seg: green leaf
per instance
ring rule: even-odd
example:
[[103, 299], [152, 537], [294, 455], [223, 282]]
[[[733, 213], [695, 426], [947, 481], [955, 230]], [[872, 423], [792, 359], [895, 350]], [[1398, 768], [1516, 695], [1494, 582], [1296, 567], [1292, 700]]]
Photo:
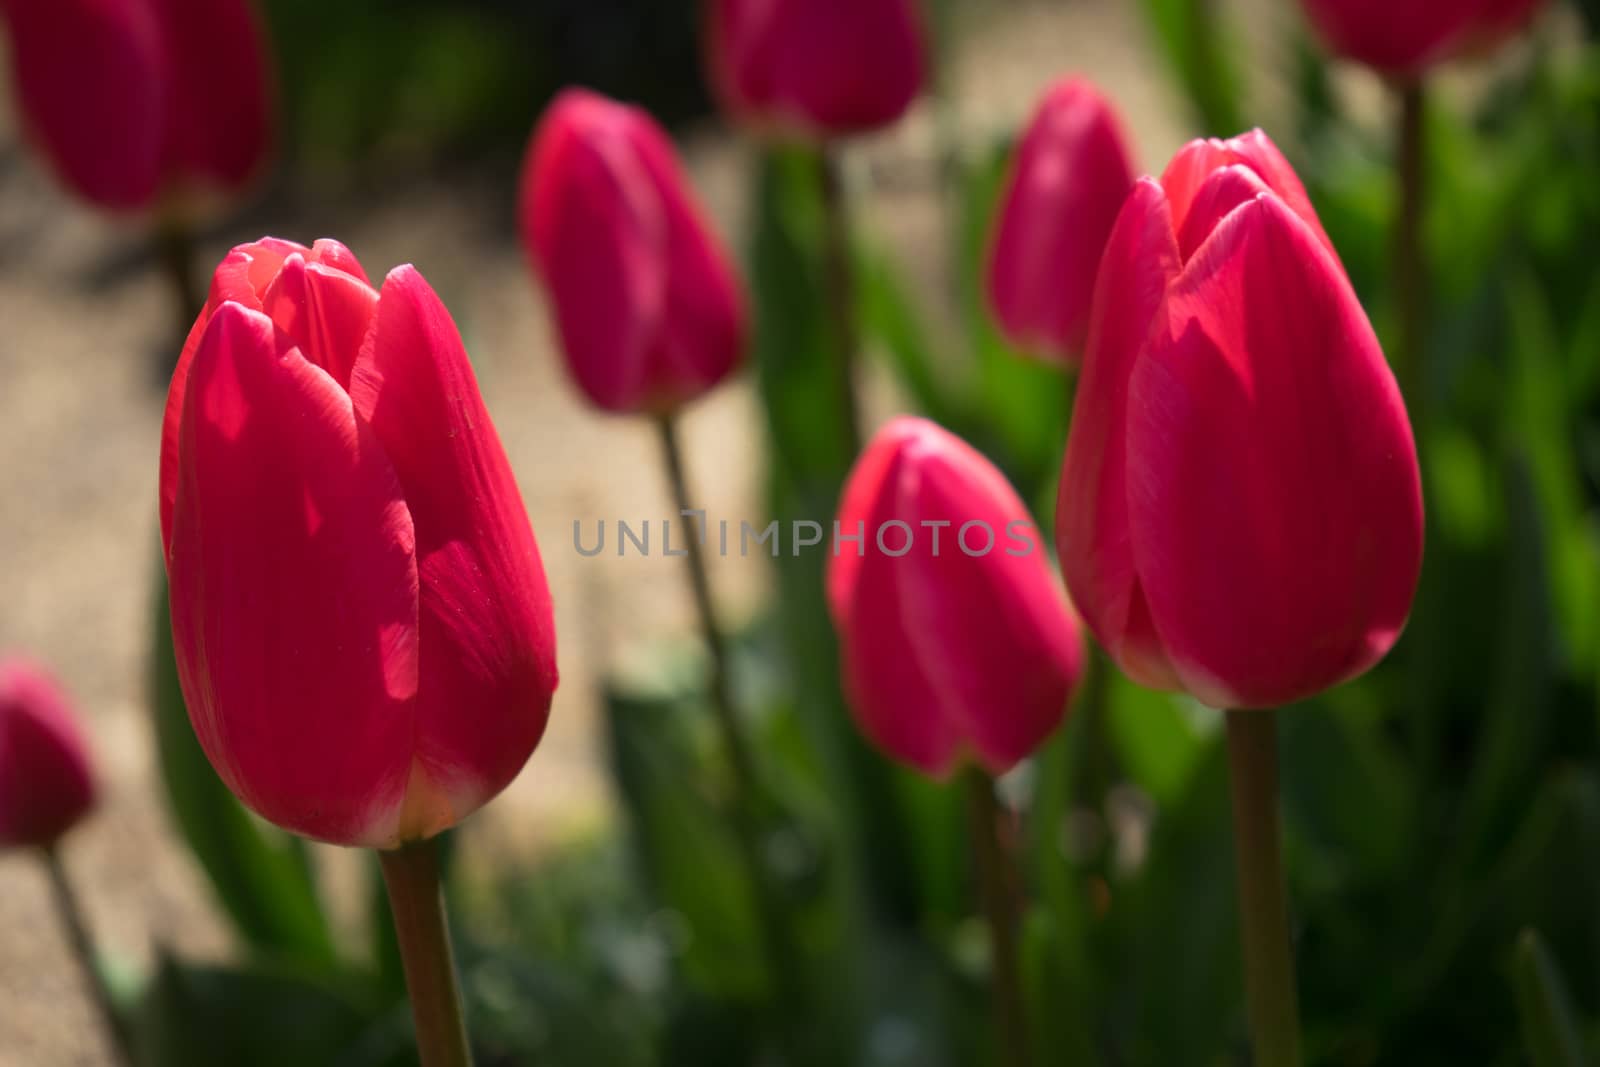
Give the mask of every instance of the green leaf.
[[1244, 127], [1239, 75], [1228, 58], [1238, 52], [1230, 47], [1217, 10], [1222, 6], [1214, 0], [1142, 0], [1142, 6], [1163, 47], [1205, 133], [1216, 136], [1232, 136], [1243, 131]]
[[[832, 373], [822, 275], [823, 215], [819, 163], [813, 153], [775, 150], [764, 154], [757, 178], [749, 270], [756, 304], [756, 363], [771, 445], [770, 505], [783, 538], [795, 520], [819, 521], [835, 513], [844, 480], [852, 460], [847, 423]], [[818, 760], [857, 882], [879, 911], [911, 926], [920, 921], [922, 909], [911, 842], [891, 769], [864, 743], [849, 716], [840, 684], [838, 649], [824, 595], [826, 551], [793, 552], [786, 542], [775, 555], [791, 702]]]
[[946, 381], [950, 371], [947, 358], [935, 349], [911, 299], [887, 255], [879, 252], [863, 254], [858, 263], [859, 296], [863, 335], [889, 356], [891, 365], [923, 413], [942, 425], [954, 428], [966, 420], [958, 401], [959, 391]]
[[1512, 976], [1521, 1022], [1524, 1044], [1534, 1067], [1586, 1067], [1589, 1062], [1581, 1035], [1576, 1008], [1558, 964], [1536, 930], [1526, 928], [1518, 938], [1512, 961]]
[[1231, 816], [1225, 747], [1213, 735], [1178, 801], [1159, 809], [1150, 832], [1148, 857], [1131, 882], [1111, 886], [1110, 918], [1118, 951], [1107, 954], [1107, 966], [1128, 988], [1129, 1003], [1120, 1034], [1128, 1062], [1140, 1064], [1216, 1064], [1244, 1029], [1234, 871], [1230, 853]]
[[140, 1012], [137, 1039], [141, 1062], [162, 1067], [282, 1067], [286, 1064], [335, 1064], [368, 1067], [398, 1067], [405, 1059], [353, 1057], [351, 1051], [381, 1016], [372, 1004], [349, 989], [325, 977], [294, 969], [213, 967], [189, 965], [167, 957], [161, 963]]
[[[972, 397], [962, 412], [966, 421], [953, 428], [993, 460], [1012, 481], [1026, 501], [1036, 502], [1058, 477], [1071, 407], [1069, 376], [1060, 367], [1021, 353], [1003, 337], [992, 315], [984, 277], [994, 220], [1010, 163], [1011, 145], [1001, 142], [960, 166], [956, 259], [960, 302], [970, 357], [969, 381], [963, 386]], [[1045, 515], [1053, 518], [1053, 499]]]
[[720, 796], [726, 786], [726, 769], [710, 758], [704, 710], [686, 679], [663, 677], [626, 687], [612, 682], [604, 699], [613, 768], [643, 873], [662, 905], [671, 909], [682, 923], [682, 962], [689, 979], [706, 992], [739, 1000], [755, 999], [769, 988], [756, 907], [744, 859]]
[[162, 782], [178, 831], [209, 879], [218, 900], [240, 936], [256, 953], [324, 968], [335, 964], [335, 951], [319, 899], [304, 842], [265, 826], [245, 810], [217, 776], [194, 734], [179, 685], [172, 642], [166, 577], [158, 571], [159, 592], [157, 597], [151, 665], [153, 679], [152, 710]]
[[1112, 674], [1108, 684], [1107, 729], [1112, 745], [1130, 780], [1148, 792], [1158, 804], [1176, 803], [1187, 790], [1191, 777], [1207, 752], [1207, 743], [1217, 732], [1216, 717], [1185, 697], [1143, 689], [1106, 665]]

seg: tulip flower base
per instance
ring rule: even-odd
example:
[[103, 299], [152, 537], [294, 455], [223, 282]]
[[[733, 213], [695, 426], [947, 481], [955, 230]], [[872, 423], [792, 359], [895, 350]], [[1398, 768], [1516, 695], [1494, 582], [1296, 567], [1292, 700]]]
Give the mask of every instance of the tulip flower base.
[[422, 1067], [469, 1067], [472, 1061], [445, 912], [436, 842], [431, 840], [379, 853], [406, 976]]
[[1290, 945], [1285, 883], [1281, 862], [1278, 793], [1276, 711], [1245, 710], [1226, 712], [1240, 917], [1250, 1027], [1256, 1067], [1299, 1067], [1301, 1061], [1296, 982]]

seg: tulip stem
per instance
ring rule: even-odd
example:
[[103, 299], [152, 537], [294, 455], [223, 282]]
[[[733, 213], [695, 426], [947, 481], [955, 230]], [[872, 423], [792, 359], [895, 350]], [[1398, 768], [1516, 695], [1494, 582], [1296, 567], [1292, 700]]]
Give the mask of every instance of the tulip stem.
[[155, 237], [156, 249], [172, 294], [172, 307], [176, 325], [175, 345], [161, 350], [168, 355], [163, 365], [157, 368], [164, 377], [175, 369], [181, 348], [203, 308], [204, 299], [195, 270], [195, 249], [192, 227], [176, 212], [170, 211], [162, 214], [156, 224]]
[[1226, 713], [1239, 903], [1247, 999], [1255, 1067], [1299, 1067], [1301, 1060], [1296, 983], [1290, 944], [1285, 879], [1281, 862], [1276, 723], [1276, 711], [1231, 710]]
[[847, 454], [853, 458], [861, 450], [862, 434], [855, 378], [859, 346], [857, 292], [847, 191], [837, 149], [824, 145], [818, 155], [823, 213], [823, 263], [826, 305], [832, 336], [838, 405], [845, 421]]
[[1402, 391], [1414, 419], [1421, 419], [1425, 378], [1424, 356], [1427, 279], [1423, 240], [1427, 176], [1424, 131], [1426, 99], [1423, 84], [1415, 79], [1400, 88], [1397, 146], [1399, 189], [1398, 219], [1395, 234], [1394, 286], [1398, 321], [1396, 363]]
[[422, 1067], [470, 1067], [472, 1060], [445, 911], [436, 840], [432, 839], [379, 853], [404, 968]]
[[77, 895], [56, 848], [52, 846], [42, 849], [42, 856], [49, 879], [56, 909], [72, 950], [81, 965], [93, 1000], [119, 1062], [128, 1067], [134, 1067], [136, 1062], [132, 1037], [125, 1020], [119, 1011], [99, 965], [95, 944], [86, 922]]
[[1025, 1067], [1028, 1061], [1027, 1017], [1021, 973], [1020, 950], [1021, 905], [1019, 879], [1015, 863], [1001, 836], [1002, 812], [993, 777], [975, 767], [966, 773], [971, 828], [980, 892], [990, 934], [992, 1011], [997, 1045], [1004, 1067]]
[[[798, 953], [791, 939], [764, 855], [759, 812], [764, 808], [756, 764], [739, 718], [731, 688], [730, 658], [711, 592], [703, 540], [706, 532], [703, 527], [685, 538], [686, 558], [703, 639], [710, 654], [709, 680], [713, 710], [732, 773], [733, 802], [732, 821], [747, 866], [769, 964], [776, 985], [783, 995], [779, 1003], [797, 1005]], [[676, 417], [667, 413], [656, 420], [677, 514], [682, 518], [694, 514]]]

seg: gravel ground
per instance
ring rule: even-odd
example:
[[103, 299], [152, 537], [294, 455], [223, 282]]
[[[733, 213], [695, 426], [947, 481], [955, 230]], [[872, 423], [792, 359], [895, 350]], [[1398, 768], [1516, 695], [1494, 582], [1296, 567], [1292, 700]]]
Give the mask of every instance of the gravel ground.
[[[197, 870], [173, 837], [157, 791], [144, 697], [153, 573], [157, 563], [156, 454], [163, 393], [149, 370], [171, 333], [168, 295], [134, 225], [94, 216], [58, 193], [18, 144], [9, 101], [0, 100], [0, 563], [0, 648], [37, 654], [59, 672], [84, 711], [106, 784], [102, 810], [65, 845], [93, 926], [113, 957], [141, 967], [158, 945], [202, 957], [225, 957], [230, 946]], [[546, 740], [507, 795], [470, 823], [465, 846], [469, 860], [528, 850], [605, 816], [609, 804], [592, 710], [598, 674], [644, 642], [689, 629], [687, 598], [675, 560], [580, 558], [570, 540], [574, 518], [659, 517], [669, 514], [650, 426], [591, 414], [564, 380], [549, 342], [542, 309], [509, 233], [509, 191], [484, 177], [404, 180], [377, 198], [298, 188], [205, 239], [201, 260], [213, 263], [231, 245], [268, 231], [306, 241], [330, 233], [353, 247], [373, 275], [412, 260], [442, 293], [461, 325], [540, 538], [557, 605], [563, 678]], [[1143, 160], [1161, 160], [1184, 138], [1183, 111], [1168, 89], [1130, 4], [1109, 0], [1049, 3], [995, 2], [1008, 15], [966, 30], [953, 80], [957, 128], [968, 142], [1017, 125], [1041, 86], [1060, 70], [1081, 69], [1105, 85], [1130, 116]], [[0, 858], [0, 1067], [83, 1067], [109, 1062], [52, 914], [43, 875], [27, 855]], [[924, 108], [890, 138], [861, 146], [850, 159], [871, 209], [860, 213], [931, 295], [944, 276], [936, 252], [942, 231], [929, 182], [912, 177], [932, 171], [934, 122]], [[693, 409], [686, 422], [691, 468], [707, 509], [731, 517], [760, 514], [759, 412], [742, 382]], [[726, 233], [740, 233], [746, 150], [709, 133], [688, 144], [692, 170]], [[720, 564], [713, 578], [730, 615], [752, 612], [769, 581], [758, 562]], [[321, 850], [336, 888], [350, 864], [334, 850]], [[889, 390], [878, 388], [873, 403], [880, 413], [895, 406]]]

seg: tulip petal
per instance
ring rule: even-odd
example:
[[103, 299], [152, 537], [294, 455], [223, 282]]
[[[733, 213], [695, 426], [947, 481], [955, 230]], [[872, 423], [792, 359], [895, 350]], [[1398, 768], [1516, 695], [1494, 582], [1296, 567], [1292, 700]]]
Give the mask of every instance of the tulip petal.
[[1013, 524], [1030, 522], [1025, 507], [999, 472], [965, 443], [924, 419], [900, 418], [881, 429], [851, 475], [839, 513], [841, 527], [865, 527], [860, 551], [841, 550], [830, 562], [829, 596], [839, 630], [851, 707], [867, 736], [884, 751], [934, 777], [946, 777], [969, 757], [994, 774], [1003, 774], [1037, 748], [1061, 721], [1083, 664], [1079, 626], [1039, 546], [1019, 550]]
[[1413, 74], [1445, 56], [1486, 6], [1483, 0], [1456, 0], [1447, 4], [1433, 0], [1301, 0], [1309, 20], [1334, 51], [1388, 74]]
[[8, 24], [15, 91], [28, 132], [41, 146], [64, 182], [87, 200], [113, 210], [133, 211], [151, 206], [162, 178], [161, 136], [171, 88], [165, 79], [160, 25], [146, 5], [87, 0], [0, 0], [0, 10]]
[[418, 581], [413, 527], [396, 474], [371, 431], [356, 416], [349, 398], [326, 373], [303, 358], [264, 315], [228, 301], [214, 313], [194, 357], [183, 407], [176, 498], [167, 560], [180, 679], [199, 741], [229, 788], [264, 818], [308, 837], [347, 844], [386, 845], [397, 841], [400, 804], [412, 761], [416, 728], [412, 707], [418, 683]]
[[[336, 240], [320, 240], [310, 249], [291, 241], [268, 237], [233, 248], [214, 271], [205, 307], [190, 331], [175, 367], [164, 412], [160, 458], [160, 520], [164, 550], [170, 548], [172, 510], [177, 488], [177, 446], [190, 366], [213, 312], [224, 303], [232, 300], [251, 310], [263, 310], [262, 300], [286, 261], [299, 255], [307, 264], [329, 266], [366, 281], [366, 276], [352, 253]], [[357, 349], [363, 339], [356, 338]]]
[[[851, 707], [863, 732], [877, 747], [932, 777], [944, 778], [954, 771], [964, 751], [959, 716], [952, 713], [936, 676], [926, 669], [930, 661], [938, 665], [937, 652], [924, 653], [913, 644], [925, 620], [917, 612], [907, 560], [881, 553], [876, 540], [881, 523], [894, 519], [910, 523], [915, 537], [915, 521], [903, 514], [901, 485], [906, 460], [898, 445], [880, 454], [887, 460], [879, 483], [858, 482], [870, 491], [870, 500], [858, 493], [854, 502], [865, 506], [860, 513], [841, 511], [840, 520], [853, 527], [858, 518], [866, 520], [865, 552], [876, 558], [853, 568], [853, 582], [829, 581], [842, 609], [838, 619], [844, 680]], [[893, 553], [902, 548], [904, 531], [895, 528], [884, 531], [884, 545]]]
[[351, 398], [393, 462], [415, 525], [421, 587], [421, 668], [417, 707], [417, 771], [403, 834], [408, 839], [459, 819], [500, 791], [519, 772], [543, 733], [557, 679], [552, 608], [540, 558], [522, 498], [479, 391], [455, 324], [441, 301], [415, 269], [405, 265], [390, 273], [381, 291], [376, 324], [354, 368]]
[[1086, 336], [1095, 280], [1106, 241], [1135, 178], [1118, 122], [1105, 99], [1081, 78], [1067, 78], [1053, 87], [1042, 102], [1019, 147], [1007, 184], [987, 270], [987, 290], [996, 318], [1012, 340], [1033, 353], [1063, 361], [1077, 361]]
[[1248, 167], [1298, 216], [1309, 225], [1327, 250], [1338, 261], [1338, 253], [1326, 234], [1297, 174], [1268, 136], [1258, 128], [1225, 141], [1216, 139], [1191, 141], [1174, 157], [1160, 180], [1169, 198], [1175, 228], [1181, 233], [1189, 231], [1187, 220], [1198, 194], [1217, 170], [1236, 165]]
[[634, 131], [633, 146], [659, 197], [665, 224], [666, 290], [663, 315], [650, 362], [645, 396], [651, 408], [670, 409], [698, 396], [725, 378], [740, 362], [746, 342], [746, 320], [743, 295], [737, 273], [691, 195], [689, 181], [665, 132], [653, 121], [639, 121]]
[[1214, 171], [1198, 189], [1182, 226], [1179, 237], [1179, 252], [1185, 261], [1191, 258], [1222, 220], [1240, 206], [1269, 191], [1265, 183], [1247, 166], [1235, 164]]
[[328, 372], [341, 387], [348, 390], [352, 369], [376, 313], [378, 294], [370, 285], [350, 275], [317, 263], [309, 264], [298, 254], [287, 257], [262, 299], [262, 308], [310, 361]]
[[903, 562], [911, 598], [907, 612], [929, 657], [924, 664], [957, 716], [958, 729], [985, 770], [997, 776], [1006, 773], [1043, 743], [1065, 716], [1071, 691], [1083, 668], [1083, 650], [1077, 622], [1041, 548], [1022, 555], [1009, 554], [1008, 524], [1027, 518], [1027, 510], [1010, 486], [988, 462], [958, 442], [924, 461], [916, 511], [920, 517], [951, 521], [939, 555], [914, 553]]
[[1275, 195], [1264, 195], [1225, 218], [1169, 293], [1166, 320], [1129, 380], [1126, 486], [1134, 555], [1156, 630], [1187, 690], [1219, 708], [1273, 706], [1302, 698], [1364, 671], [1390, 647], [1405, 623], [1420, 566], [1422, 510], [1415, 450], [1401, 397], [1373, 332], [1342, 270], [1304, 220]]
[[33, 665], [18, 659], [0, 663], [0, 847], [49, 847], [93, 808], [97, 791], [85, 741], [64, 694], [49, 677]]
[[643, 405], [650, 354], [666, 309], [668, 281], [665, 273], [667, 225], [659, 195], [637, 159], [631, 143], [634, 128], [631, 112], [591, 93], [573, 89], [553, 104], [530, 155], [523, 181], [521, 215], [525, 246], [534, 251], [535, 266], [549, 292], [565, 358], [579, 385], [595, 404], [610, 411], [632, 411]]
[[793, 108], [797, 119], [833, 134], [872, 130], [897, 120], [905, 111], [923, 84], [925, 63], [918, 16], [909, 0], [809, 0], [784, 4], [771, 31], [777, 44], [770, 54], [772, 65], [766, 73], [776, 104]]
[[1166, 197], [1160, 185], [1148, 177], [1136, 183], [1108, 241], [1097, 285], [1085, 360], [1074, 409], [1057, 506], [1057, 542], [1062, 568], [1073, 599], [1095, 635], [1128, 675], [1154, 688], [1175, 688], [1177, 680], [1151, 624], [1133, 554], [1126, 500], [1128, 381], [1160, 314], [1167, 288], [1179, 272], [1179, 255]]
[[263, 33], [252, 6], [242, 0], [158, 0], [154, 5], [162, 16], [173, 92], [169, 102], [166, 163], [170, 176], [215, 184], [231, 192], [256, 175], [273, 145], [273, 111], [270, 96], [270, 76]]

